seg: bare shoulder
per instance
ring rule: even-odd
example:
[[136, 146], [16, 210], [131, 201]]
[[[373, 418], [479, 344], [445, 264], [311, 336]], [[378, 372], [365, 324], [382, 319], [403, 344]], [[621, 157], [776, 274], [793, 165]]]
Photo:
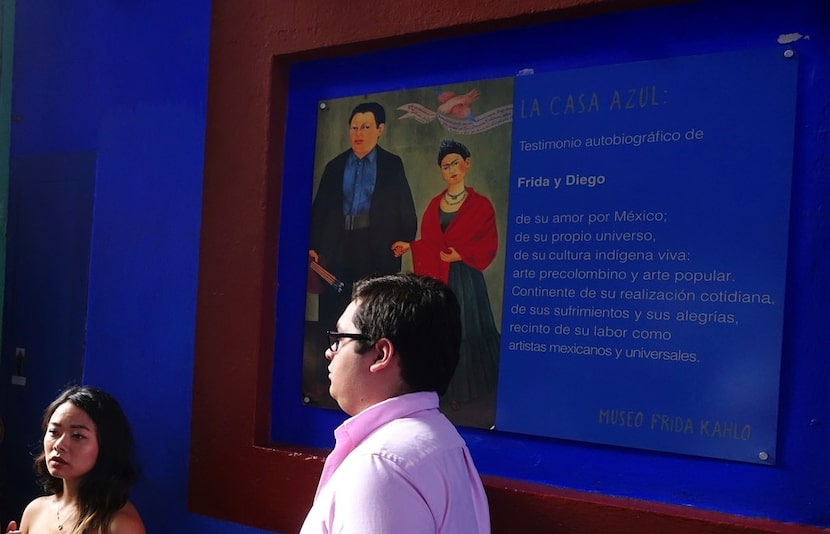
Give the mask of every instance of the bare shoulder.
[[39, 497], [31, 501], [26, 507], [24, 511], [24, 516], [27, 512], [33, 514], [37, 514], [41, 513], [50, 506], [54, 504], [54, 495], [48, 495]]
[[115, 515], [110, 523], [109, 534], [146, 534], [145, 528], [138, 512], [131, 502], [127, 502]]
[[20, 532], [25, 534], [29, 532], [38, 532], [45, 527], [47, 521], [53, 518], [52, 508], [54, 505], [54, 495], [49, 495], [36, 498], [27, 505], [22, 515], [20, 523]]

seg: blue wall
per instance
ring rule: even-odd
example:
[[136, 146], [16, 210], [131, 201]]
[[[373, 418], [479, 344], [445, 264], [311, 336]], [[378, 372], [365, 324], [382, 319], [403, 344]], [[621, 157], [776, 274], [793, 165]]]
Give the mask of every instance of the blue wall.
[[[210, 1], [173, 2], [161, 0], [107, 2], [27, 0], [17, 4], [12, 139], [12, 158], [70, 152], [94, 152], [97, 157], [90, 252], [84, 381], [111, 390], [122, 402], [134, 427], [145, 476], [133, 494], [150, 532], [262, 532], [186, 513], [193, 345], [204, 140]], [[814, 59], [802, 63], [788, 277], [778, 466], [772, 468], [527, 438], [498, 441], [510, 450], [490, 451], [491, 444], [476, 432], [468, 435], [472, 448], [482, 451], [486, 471], [583, 489], [830, 526], [830, 468], [824, 455], [830, 448], [830, 424], [828, 406], [830, 295], [830, 235], [828, 161], [830, 105], [827, 9], [823, 0], [745, 2], [700, 2], [673, 9], [672, 17], [692, 16], [696, 22], [665, 41], [663, 54], [687, 53], [693, 43], [699, 53], [756, 44], [772, 45], [779, 33], [802, 32], [812, 37], [797, 44]], [[582, 62], [611, 62], [629, 59], [629, 49], [648, 47], [649, 29], [641, 28], [644, 42], [613, 45], [614, 55], [587, 43]], [[44, 404], [32, 400], [20, 410], [35, 424]], [[532, 458], [519, 472], [503, 461], [506, 453]], [[556, 45], [578, 49], [579, 31], [565, 32]], [[38, 441], [36, 424], [15, 440], [24, 444]], [[590, 21], [580, 21], [572, 28], [599, 31]], [[8, 389], [8, 376], [4, 371], [0, 387]], [[652, 12], [649, 23], [666, 22]], [[632, 12], [624, 20], [637, 23], [638, 15]]]
[[[117, 2], [28, 0], [17, 5], [11, 158], [54, 158], [57, 153], [93, 152], [97, 155], [90, 253], [86, 349], [82, 380], [113, 392], [121, 401], [134, 427], [144, 478], [132, 494], [150, 532], [229, 532], [229, 525], [186, 513], [193, 346], [205, 117], [210, 1], [121, 1]], [[5, 391], [3, 401], [20, 402], [15, 409], [32, 424], [7, 435], [6, 450], [38, 442], [38, 419], [46, 401], [54, 395], [54, 388], [26, 395]], [[63, 369], [52, 381], [61, 384], [80, 378]], [[20, 493], [32, 493], [32, 487], [14, 484]], [[257, 532], [243, 527], [232, 527], [234, 532]], [[44, 384], [32, 377], [27, 388]], [[3, 388], [8, 389], [8, 375], [3, 372]], [[47, 362], [31, 362], [32, 366], [47, 367]]]

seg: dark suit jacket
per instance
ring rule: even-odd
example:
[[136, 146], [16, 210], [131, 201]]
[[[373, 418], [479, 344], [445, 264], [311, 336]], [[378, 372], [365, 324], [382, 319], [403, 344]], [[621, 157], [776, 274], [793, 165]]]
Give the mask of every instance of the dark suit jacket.
[[[362, 275], [400, 272], [402, 259], [394, 257], [390, 246], [396, 241], [412, 241], [415, 237], [417, 226], [417, 218], [411, 192], [400, 157], [377, 146], [377, 178], [370, 205], [369, 242], [373, 265], [373, 272]], [[339, 267], [349, 262], [349, 251], [341, 249], [344, 234], [343, 195], [343, 176], [348, 155], [352, 153], [351, 148], [331, 160], [325, 167], [312, 207], [311, 235], [309, 248], [316, 251], [321, 257], [321, 263], [336, 275]], [[342, 280], [349, 284], [355, 280]]]

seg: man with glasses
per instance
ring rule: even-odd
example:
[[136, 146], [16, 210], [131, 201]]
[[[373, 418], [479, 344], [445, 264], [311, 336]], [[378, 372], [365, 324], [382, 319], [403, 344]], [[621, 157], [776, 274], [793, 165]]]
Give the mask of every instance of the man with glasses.
[[461, 337], [460, 312], [457, 298], [445, 284], [429, 277], [400, 273], [364, 279], [354, 284], [351, 302], [338, 320], [334, 331], [329, 331], [328, 363], [331, 395], [350, 418], [335, 430], [336, 445], [326, 461], [312, 507], [307, 516], [300, 534], [340, 532], [365, 534], [444, 533], [474, 534], [490, 532], [488, 504], [481, 481], [463, 438], [438, 408], [438, 399], [446, 390], [458, 362]]

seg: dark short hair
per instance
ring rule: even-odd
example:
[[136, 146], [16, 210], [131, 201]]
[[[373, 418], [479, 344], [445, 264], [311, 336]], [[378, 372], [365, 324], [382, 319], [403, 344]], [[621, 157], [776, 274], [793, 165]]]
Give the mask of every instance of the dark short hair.
[[454, 293], [446, 284], [430, 277], [408, 273], [397, 273], [362, 279], [354, 284], [352, 298], [359, 303], [353, 318], [354, 325], [371, 340], [362, 344], [362, 351], [368, 350], [378, 339], [385, 338], [391, 340], [400, 358], [402, 379], [410, 387], [409, 392], [434, 391], [441, 395], [445, 393], [459, 361], [462, 334], [459, 303]]
[[451, 139], [443, 139], [440, 144], [437, 161], [439, 166], [445, 157], [449, 154], [459, 154], [465, 160], [471, 156], [469, 149], [461, 143]]
[[[45, 410], [42, 421], [42, 433], [46, 432], [53, 413], [64, 403], [69, 402], [85, 412], [95, 424], [98, 443], [98, 455], [94, 466], [82, 479], [79, 491], [80, 519], [93, 518], [92, 526], [101, 525], [105, 530], [114, 514], [126, 504], [129, 490], [137, 480], [137, 469], [132, 457], [133, 437], [128, 421], [118, 402], [109, 394], [96, 388], [84, 386], [72, 386], [62, 392]], [[41, 444], [41, 450], [35, 461], [34, 468], [40, 478], [45, 491], [56, 494], [63, 490], [63, 481], [50, 475], [46, 463], [46, 453]]]
[[359, 113], [371, 113], [373, 114], [378, 127], [386, 122], [386, 116], [384, 107], [380, 104], [375, 102], [366, 102], [357, 105], [352, 111], [347, 124], [350, 124], [355, 115]]

